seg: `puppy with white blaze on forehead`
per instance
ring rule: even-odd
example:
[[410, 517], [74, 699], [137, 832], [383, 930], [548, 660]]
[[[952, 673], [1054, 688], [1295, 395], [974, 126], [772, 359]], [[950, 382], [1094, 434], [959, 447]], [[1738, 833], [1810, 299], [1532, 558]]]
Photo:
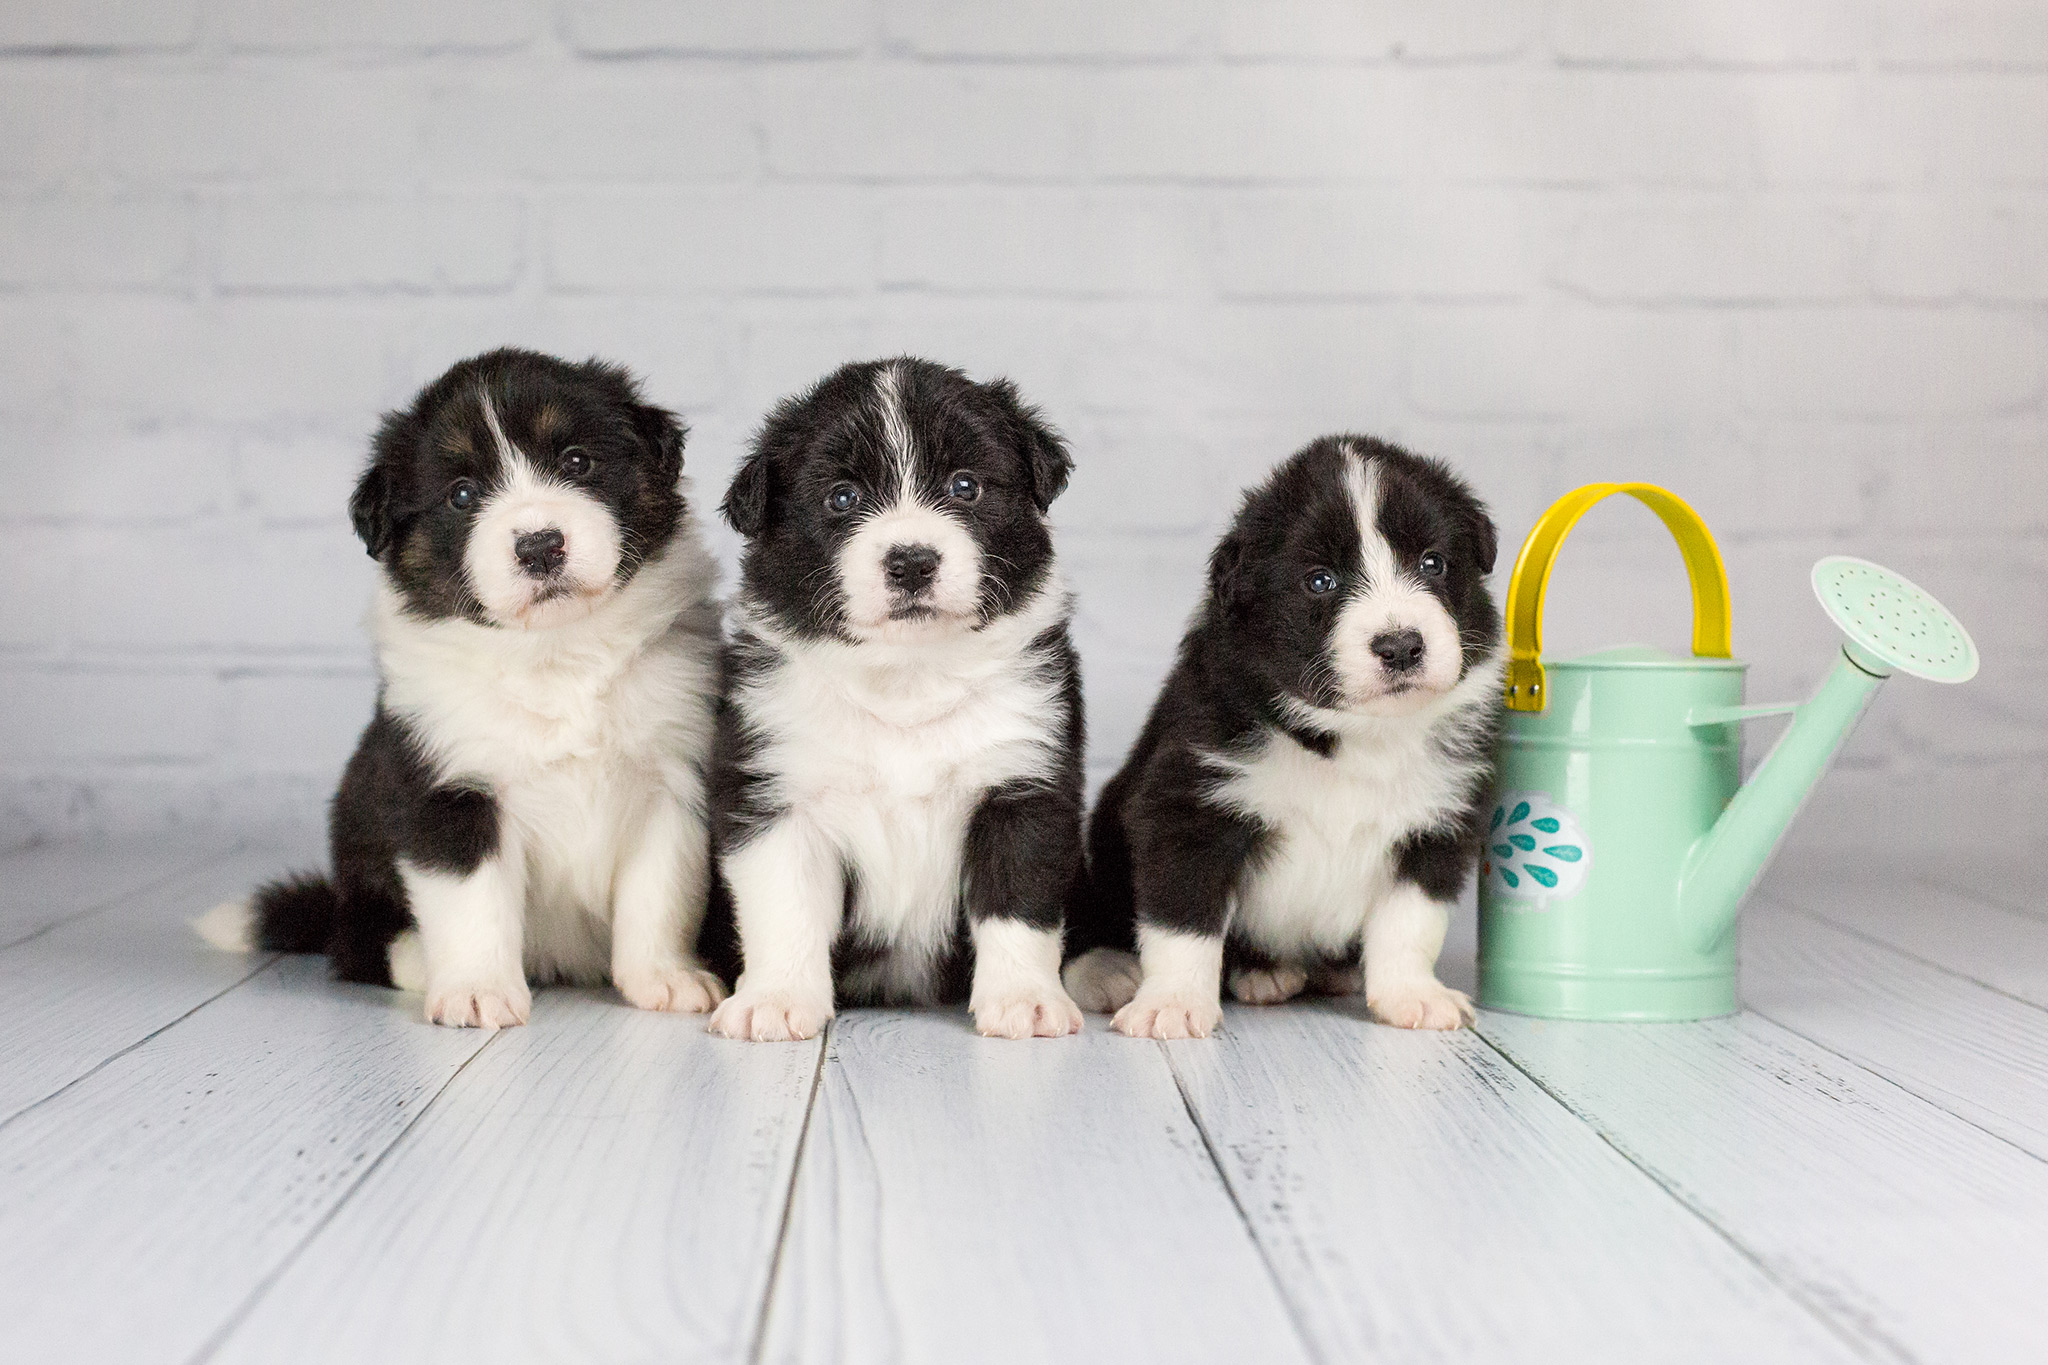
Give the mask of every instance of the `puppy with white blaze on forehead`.
[[680, 483], [684, 431], [672, 414], [642, 402], [635, 382], [619, 367], [504, 349], [459, 363], [384, 422], [349, 507], [356, 530], [381, 568], [370, 619], [381, 683], [377, 707], [330, 807], [332, 877], [298, 876], [211, 912], [198, 927], [222, 948], [327, 953], [338, 978], [421, 991], [430, 1022], [496, 1028], [527, 1020], [530, 982], [612, 983], [636, 1007], [702, 1013], [723, 999], [723, 985], [694, 958], [711, 876], [707, 792], [720, 637], [713, 562], [702, 545]]
[[723, 511], [747, 541], [733, 617], [715, 768], [715, 836], [732, 921], [716, 922], [727, 900], [716, 897], [706, 950], [744, 971], [710, 1027], [735, 1039], [780, 1040], [813, 1036], [841, 1003], [926, 1003], [967, 998], [980, 1032], [1000, 1037], [1062, 1036], [1079, 1030], [1082, 1016], [1059, 982], [1063, 918], [1082, 881], [1082, 708], [1077, 662], [1069, 637], [1070, 595], [1057, 574], [1045, 512], [1069, 479], [1067, 449], [1005, 381], [981, 383], [929, 362], [900, 359], [847, 366], [771, 413], [728, 493]]
[[1209, 589], [1137, 744], [1099, 799], [1089, 832], [1093, 893], [1076, 923], [1066, 983], [1085, 1009], [1113, 1012], [1120, 1032], [1163, 1039], [1206, 1036], [1221, 1020], [1221, 985], [1246, 1004], [1278, 1003], [1306, 990], [1339, 995], [1363, 990], [1375, 1018], [1402, 1027], [1455, 1028], [1473, 1018], [1469, 1000], [1433, 974], [1452, 907], [1478, 857], [1502, 676], [1501, 622], [1484, 580], [1496, 560], [1496, 530], [1480, 502], [1445, 466], [1367, 437], [1323, 437], [1285, 461], [1246, 501], [1211, 558]]

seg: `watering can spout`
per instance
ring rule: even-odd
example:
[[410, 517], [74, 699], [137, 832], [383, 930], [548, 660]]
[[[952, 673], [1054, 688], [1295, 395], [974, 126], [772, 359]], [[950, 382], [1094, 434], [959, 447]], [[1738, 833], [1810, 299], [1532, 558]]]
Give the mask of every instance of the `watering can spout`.
[[1723, 724], [1790, 711], [1794, 718], [1776, 746], [1687, 855], [1680, 877], [1677, 906], [1681, 926], [1704, 952], [1721, 944], [1732, 930], [1741, 904], [1795, 816], [1883, 681], [1897, 671], [1946, 684], [1968, 680], [1978, 669], [1977, 649], [1959, 622], [1922, 590], [1880, 566], [1836, 555], [1820, 561], [1813, 570], [1813, 584], [1825, 610], [1847, 637], [1830, 675], [1811, 699], [1800, 705], [1716, 708], [1688, 715], [1688, 726]]
[[1718, 708], [1694, 712], [1687, 720], [1691, 726], [1726, 724], [1789, 711], [1794, 718], [1775, 748], [1729, 802], [1714, 825], [1691, 848], [1680, 877], [1677, 910], [1682, 925], [1702, 951], [1712, 951], [1731, 933], [1744, 897], [1760, 875], [1789, 826], [1890, 670], [1853, 645], [1846, 645], [1826, 681], [1813, 698], [1803, 704]]

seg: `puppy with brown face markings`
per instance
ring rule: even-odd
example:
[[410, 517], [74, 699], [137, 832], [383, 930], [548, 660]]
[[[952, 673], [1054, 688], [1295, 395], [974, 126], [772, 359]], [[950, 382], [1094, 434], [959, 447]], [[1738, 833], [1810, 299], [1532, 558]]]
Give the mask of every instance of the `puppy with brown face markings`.
[[634, 1006], [702, 1013], [723, 999], [723, 987], [693, 956], [710, 880], [707, 787], [720, 639], [714, 564], [703, 547], [680, 484], [684, 430], [672, 414], [646, 403], [625, 371], [597, 361], [574, 364], [531, 352], [503, 349], [459, 363], [384, 422], [349, 507], [355, 528], [381, 569], [370, 619], [381, 683], [377, 707], [331, 805], [331, 877], [299, 876], [212, 911], [198, 927], [222, 948], [327, 953], [338, 978], [422, 991], [429, 1021], [492, 1028], [527, 1020], [530, 982], [613, 983]]
[[1004, 380], [984, 384], [930, 362], [900, 359], [847, 366], [772, 412], [729, 490], [723, 510], [746, 541], [718, 735], [715, 832], [745, 971], [710, 1027], [735, 1039], [778, 1040], [813, 1036], [841, 1003], [925, 1003], [966, 998], [981, 1033], [1012, 1038], [1068, 1035], [1082, 1019], [1058, 980], [1063, 916], [1081, 881], [1081, 693], [1068, 627], [1072, 601], [1057, 571], [1045, 512], [1068, 480], [1066, 447]]
[[1249, 494], [1211, 559], [1208, 592], [1181, 644], [1178, 660], [1127, 762], [1100, 795], [1089, 831], [1093, 896], [1077, 923], [1065, 983], [1085, 1009], [1115, 1012], [1114, 1027], [1132, 1036], [1204, 1037], [1220, 1022], [1223, 985], [1243, 1003], [1274, 1004], [1304, 991], [1363, 993], [1376, 1019], [1402, 1027], [1455, 1028], [1473, 1018], [1469, 1001], [1433, 974], [1451, 908], [1477, 861], [1502, 674], [1501, 621], [1485, 583], [1497, 553], [1494, 524], [1468, 487], [1441, 464], [1367, 437], [1333, 436], [1310, 443]]

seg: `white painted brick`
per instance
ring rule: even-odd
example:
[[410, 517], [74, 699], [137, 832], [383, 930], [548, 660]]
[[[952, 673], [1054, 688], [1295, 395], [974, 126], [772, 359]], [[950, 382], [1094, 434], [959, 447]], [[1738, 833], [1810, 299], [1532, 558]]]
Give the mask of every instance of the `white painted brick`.
[[1554, 211], [1542, 195], [1501, 190], [1440, 190], [1418, 194], [1411, 186], [1393, 184], [1358, 190], [1274, 190], [1216, 195], [1219, 245], [1214, 281], [1225, 295], [1309, 298], [1334, 296], [1456, 298], [1516, 296], [1538, 286], [1544, 273], [1538, 245], [1547, 238]]
[[683, 189], [596, 190], [555, 196], [546, 207], [547, 275], [553, 288], [572, 291], [797, 292], [865, 289], [875, 278], [872, 198], [857, 191], [831, 188], [711, 187]]
[[1552, 52], [1567, 62], [1634, 64], [1688, 64], [1779, 66], [1799, 64], [1850, 64], [1870, 50], [1874, 35], [1874, 17], [1868, 0], [1802, 0], [1794, 5], [1767, 0], [1717, 0], [1709, 4], [1629, 3], [1625, 0], [1561, 0], [1551, 7], [1548, 38]]
[[[648, 400], [688, 415], [720, 399], [730, 387], [727, 356], [733, 345], [732, 332], [722, 313], [681, 306], [670, 300], [552, 297], [522, 301], [477, 300], [415, 316], [412, 344], [394, 375], [395, 387], [385, 406], [401, 406], [457, 360], [503, 345], [522, 346], [575, 359], [599, 356], [625, 365], [641, 379]], [[363, 423], [364, 450], [372, 426]]]
[[608, 56], [719, 54], [834, 56], [857, 51], [867, 43], [874, 23], [871, 6], [861, 0], [750, 0], [744, 4], [679, 4], [669, 0], [565, 0], [561, 21], [566, 39], [579, 52]]
[[1760, 172], [1767, 183], [1906, 187], [2040, 185], [2048, 181], [2048, 84], [2032, 73], [1905, 74], [1901, 73], [1785, 73], [1747, 77], [1741, 118], [1755, 132]]
[[323, 0], [316, 4], [278, 3], [274, 0], [218, 0], [215, 23], [223, 40], [237, 49], [313, 51], [356, 48], [425, 50], [430, 52], [517, 48], [530, 42], [540, 33], [545, 6], [541, 0], [353, 0]]
[[369, 455], [372, 429], [357, 430], [258, 430], [244, 434], [235, 441], [232, 468], [237, 503], [267, 523], [347, 525], [347, 502]]
[[1188, 293], [1201, 287], [1209, 272], [1210, 214], [1206, 206], [1185, 193], [1154, 191], [1097, 191], [1035, 188], [984, 190], [907, 190], [890, 194], [880, 206], [881, 279], [884, 286], [958, 292], [1018, 292], [1044, 295]]
[[75, 419], [0, 420], [0, 448], [11, 453], [5, 457], [7, 496], [0, 504], [0, 522], [54, 519], [105, 522], [167, 521], [226, 510], [233, 498], [229, 441], [220, 432], [182, 424], [145, 423], [138, 427], [109, 427], [82, 413]]
[[1865, 287], [1860, 268], [1863, 240], [1853, 209], [1839, 202], [1695, 195], [1607, 198], [1589, 207], [1567, 233], [1565, 249], [1551, 279], [1570, 291], [1605, 301], [1670, 302], [1725, 302], [1845, 299], [1862, 295]]
[[1218, 418], [1164, 411], [1052, 414], [1075, 459], [1075, 470], [1067, 490], [1053, 508], [1053, 522], [1061, 535], [1180, 534], [1198, 540], [1215, 537], [1235, 510], [1242, 491], [1299, 444], [1277, 429], [1281, 424], [1265, 418]]
[[1876, 54], [1881, 60], [1903, 66], [2041, 67], [2048, 64], [2048, 10], [2034, 0], [1885, 0], [1877, 6]]
[[1401, 377], [1409, 338], [1399, 311], [1373, 305], [1228, 305], [1200, 308], [1120, 305], [1090, 311], [1080, 338], [1090, 362], [1079, 375], [1078, 398], [1089, 408], [1111, 411], [1171, 410], [1200, 416], [1274, 414], [1313, 428], [1375, 428], [1402, 408]]
[[1433, 310], [1416, 322], [1408, 388], [1416, 406], [1428, 413], [1473, 417], [1543, 417], [1604, 420], [1667, 421], [1732, 414], [1741, 400], [1734, 365], [1734, 322], [1721, 313], [1475, 307]]
[[1877, 487], [1876, 523], [1880, 529], [1900, 536], [1945, 535], [1963, 544], [2048, 533], [2048, 442], [2037, 421], [1978, 426], [1943, 423], [1926, 428], [1875, 433], [1856, 440], [1863, 450], [1863, 463]]
[[518, 200], [500, 194], [390, 198], [296, 196], [228, 199], [221, 207], [215, 279], [226, 290], [262, 292], [423, 291], [490, 291], [509, 287], [517, 277], [521, 255], [522, 213]]
[[265, 63], [220, 69], [155, 64], [98, 78], [84, 92], [97, 133], [88, 165], [124, 181], [185, 186], [220, 178], [267, 178], [299, 185], [349, 185], [390, 180], [411, 181], [422, 177], [421, 126], [428, 85], [421, 74], [401, 68], [356, 68], [299, 63]]
[[1882, 297], [1915, 300], [2048, 301], [2048, 202], [2033, 199], [2005, 202], [1946, 198], [1888, 210], [1879, 216], [1870, 253], [1875, 291]]
[[904, 180], [972, 176], [1000, 181], [1070, 177], [1080, 172], [1083, 134], [1093, 117], [1110, 116], [1088, 93], [1112, 74], [1093, 76], [1073, 69], [999, 68], [956, 69], [938, 66], [860, 65], [768, 67], [752, 83], [759, 105], [753, 119], [763, 131], [768, 168], [775, 174], [810, 177]]
[[82, 606], [74, 568], [76, 553], [74, 531], [39, 525], [7, 529], [9, 586], [0, 596], [0, 651], [47, 653], [60, 644]]
[[378, 682], [374, 671], [366, 668], [348, 672], [236, 672], [225, 683], [228, 736], [220, 759], [233, 770], [255, 773], [305, 774], [335, 782], [374, 710]]
[[495, 67], [461, 68], [459, 76], [439, 82], [427, 104], [425, 140], [433, 172], [460, 182], [500, 177], [534, 180], [707, 180], [732, 178], [751, 171], [757, 163], [754, 111], [746, 78], [718, 68], [673, 67], [664, 63], [634, 63], [621, 66], [572, 67], [502, 73]]
[[0, 203], [0, 287], [117, 287], [172, 290], [188, 284], [193, 260], [197, 208], [191, 201], [168, 199], [62, 199]]
[[1227, 56], [1261, 58], [1289, 57], [1313, 60], [1398, 59], [1433, 61], [1506, 58], [1525, 51], [1541, 21], [1539, 6], [1503, 4], [1493, 0], [1442, 0], [1438, 3], [1407, 5], [1360, 3], [1355, 0], [1264, 0], [1257, 5], [1225, 4], [1221, 10], [1219, 49]]
[[75, 571], [76, 597], [91, 606], [71, 620], [70, 633], [83, 645], [155, 652], [229, 648], [265, 651], [315, 651], [353, 655], [367, 649], [360, 624], [370, 598], [375, 568], [347, 527], [262, 529], [237, 521], [208, 520], [174, 528], [80, 531]]
[[1217, 5], [1186, 0], [1127, 0], [1106, 5], [1093, 0], [1034, 0], [1030, 4], [963, 5], [944, 0], [882, 0], [883, 25], [890, 44], [921, 55], [959, 57], [1186, 57], [1212, 48]]
[[195, 672], [66, 669], [56, 670], [14, 668], [0, 670], [8, 705], [0, 709], [0, 752], [9, 766], [115, 760], [126, 762], [196, 761], [210, 756], [220, 744], [219, 687], [212, 675]]
[[1755, 411], [1772, 415], [1893, 418], [1993, 414], [2033, 407], [2040, 402], [2048, 376], [2048, 344], [2039, 320], [2013, 314], [1936, 311], [1880, 313], [1864, 309], [1764, 311], [1740, 320], [1738, 348], [1745, 399]]
[[178, 48], [191, 42], [197, 31], [198, 0], [149, 0], [149, 4], [126, 0], [27, 0], [0, 8], [0, 50], [109, 52]]
[[1106, 73], [1093, 96], [1087, 157], [1092, 168], [1103, 175], [1257, 181], [1415, 178], [1538, 183], [1618, 180], [1670, 184], [1719, 184], [1749, 173], [1751, 158], [1743, 91], [1723, 77], [1702, 74], [1438, 67], [1314, 68], [1251, 66], [1216, 72], [1201, 68]]
[[98, 93], [73, 71], [56, 69], [41, 70], [15, 61], [0, 82], [0, 127], [7, 131], [0, 139], [0, 179], [34, 182], [52, 181], [74, 173], [84, 158], [98, 118]]

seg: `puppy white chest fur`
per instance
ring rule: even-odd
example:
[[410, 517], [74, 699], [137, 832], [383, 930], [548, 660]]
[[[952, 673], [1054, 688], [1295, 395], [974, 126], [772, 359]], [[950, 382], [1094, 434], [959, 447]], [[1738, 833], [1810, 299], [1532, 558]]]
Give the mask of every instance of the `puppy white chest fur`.
[[1050, 777], [1061, 733], [1058, 683], [1029, 651], [1030, 642], [1064, 611], [1064, 592], [1049, 590], [1032, 606], [977, 631], [913, 642], [818, 643], [781, 640], [779, 661], [737, 692], [736, 701], [762, 745], [757, 762], [771, 777], [772, 801], [829, 843], [853, 879], [850, 930], [868, 947], [881, 950], [860, 986], [885, 998], [917, 999], [929, 993], [932, 969], [954, 938], [962, 899], [962, 859], [970, 822], [986, 793], [1009, 782]]
[[1220, 779], [1210, 798], [1257, 820], [1268, 832], [1264, 847], [1239, 879], [1230, 921], [1231, 931], [1282, 961], [1342, 955], [1357, 945], [1367, 914], [1391, 889], [1395, 853], [1402, 840], [1416, 831], [1442, 827], [1461, 814], [1471, 769], [1445, 759], [1422, 724], [1360, 720], [1346, 725], [1334, 755], [1323, 758], [1282, 732], [1274, 732], [1250, 755], [1212, 757]]
[[524, 868], [526, 969], [536, 979], [603, 980], [609, 961], [615, 882], [652, 821], [680, 811], [687, 827], [701, 829], [705, 814], [702, 766], [709, 749], [716, 678], [716, 620], [709, 604], [677, 616], [682, 604], [700, 600], [716, 573], [693, 535], [685, 531], [664, 555], [583, 621], [539, 632], [408, 618], [387, 587], [372, 614], [388, 708], [410, 725], [438, 782], [480, 786], [498, 802], [501, 848], [518, 850]]

